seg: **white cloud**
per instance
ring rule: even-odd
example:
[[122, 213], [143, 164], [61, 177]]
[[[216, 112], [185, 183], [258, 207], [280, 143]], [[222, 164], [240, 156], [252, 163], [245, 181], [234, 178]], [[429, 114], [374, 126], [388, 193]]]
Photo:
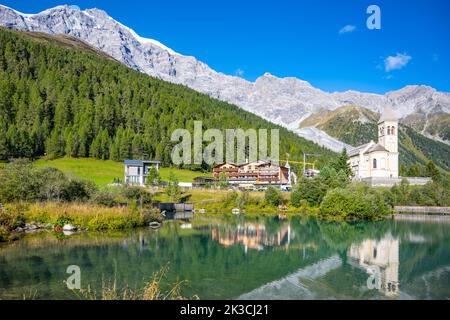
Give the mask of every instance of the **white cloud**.
[[412, 57], [406, 54], [402, 54], [398, 53], [394, 56], [388, 56], [384, 61], [385, 67], [385, 71], [388, 72], [393, 71], [391, 70], [401, 69], [403, 68], [411, 61]]
[[238, 69], [235, 70], [235, 75], [241, 77], [245, 74], [244, 70], [238, 68]]
[[351, 33], [352, 32], [356, 30], [356, 26], [352, 25], [347, 25], [345, 26], [339, 30], [339, 34]]

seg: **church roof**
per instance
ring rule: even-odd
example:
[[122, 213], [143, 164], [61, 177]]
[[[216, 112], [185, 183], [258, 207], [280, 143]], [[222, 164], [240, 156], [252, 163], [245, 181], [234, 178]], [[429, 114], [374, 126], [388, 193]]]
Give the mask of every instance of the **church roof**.
[[398, 119], [398, 118], [395, 111], [390, 107], [388, 106], [387, 105], [384, 109], [378, 122], [379, 123], [386, 121], [397, 121]]
[[388, 150], [381, 145], [377, 143], [366, 151], [365, 154], [378, 151], [384, 151], [388, 152]]
[[357, 155], [359, 155], [360, 152], [367, 147], [370, 143], [368, 143], [363, 145], [362, 145], [350, 150], [349, 149], [348, 156], [351, 157]]
[[[378, 151], [384, 151], [388, 152], [388, 150], [381, 145], [380, 144], [371, 142], [372, 143], [365, 144], [355, 148], [349, 151], [348, 155], [351, 157], [359, 155], [360, 152], [367, 148], [367, 150], [365, 150], [364, 154], [367, 154]], [[374, 144], [373, 145], [369, 147], [370, 144]]]

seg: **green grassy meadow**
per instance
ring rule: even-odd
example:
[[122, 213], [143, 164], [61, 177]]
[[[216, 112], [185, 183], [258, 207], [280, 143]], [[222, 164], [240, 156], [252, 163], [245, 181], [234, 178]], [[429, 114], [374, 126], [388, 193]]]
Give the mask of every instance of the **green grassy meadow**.
[[[124, 167], [122, 162], [117, 162], [110, 160], [99, 160], [91, 158], [60, 158], [55, 160], [41, 159], [35, 161], [35, 165], [39, 167], [52, 167], [60, 170], [68, 175], [74, 176], [83, 179], [92, 181], [99, 186], [104, 186], [112, 182], [117, 178], [123, 181], [124, 173]], [[170, 172], [173, 172], [180, 182], [192, 182], [195, 177], [204, 176], [212, 176], [208, 173], [187, 170], [174, 168], [160, 168], [160, 175], [163, 180], [168, 180]]]

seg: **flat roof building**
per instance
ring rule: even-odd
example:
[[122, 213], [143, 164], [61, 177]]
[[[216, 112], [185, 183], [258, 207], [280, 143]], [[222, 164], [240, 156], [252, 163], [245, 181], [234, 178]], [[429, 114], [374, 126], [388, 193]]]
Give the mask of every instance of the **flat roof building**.
[[150, 167], [155, 167], [158, 172], [161, 161], [147, 160], [124, 160], [124, 180], [125, 184], [134, 185], [145, 186], [147, 177], [149, 173]]

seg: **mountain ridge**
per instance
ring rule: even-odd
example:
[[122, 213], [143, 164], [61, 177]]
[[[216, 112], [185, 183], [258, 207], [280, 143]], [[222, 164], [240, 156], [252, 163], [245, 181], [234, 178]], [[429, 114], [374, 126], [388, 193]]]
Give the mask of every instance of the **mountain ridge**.
[[[299, 128], [299, 124], [305, 119], [313, 114], [351, 104], [358, 105], [378, 113], [387, 105], [391, 106], [401, 118], [413, 117], [417, 115], [426, 119], [437, 113], [450, 114], [450, 94], [438, 91], [432, 87], [421, 85], [412, 85], [381, 95], [373, 93], [364, 93], [352, 90], [330, 93], [314, 87], [309, 82], [293, 77], [279, 78], [267, 72], [252, 82], [236, 76], [227, 75], [216, 71], [194, 57], [182, 55], [167, 47], [158, 41], [141, 37], [135, 31], [115, 20], [101, 9], [87, 9], [82, 11], [78, 8], [63, 5], [34, 14], [23, 14], [10, 8], [0, 7], [0, 24], [13, 29], [44, 32], [54, 34], [68, 34], [81, 39], [95, 48], [108, 54], [129, 67], [170, 82], [181, 84], [220, 100], [233, 104], [293, 131], [297, 134], [338, 152], [345, 145], [321, 132], [316, 128]], [[446, 130], [450, 122], [433, 126], [428, 130], [426, 124], [421, 133], [450, 144], [450, 134]]]

